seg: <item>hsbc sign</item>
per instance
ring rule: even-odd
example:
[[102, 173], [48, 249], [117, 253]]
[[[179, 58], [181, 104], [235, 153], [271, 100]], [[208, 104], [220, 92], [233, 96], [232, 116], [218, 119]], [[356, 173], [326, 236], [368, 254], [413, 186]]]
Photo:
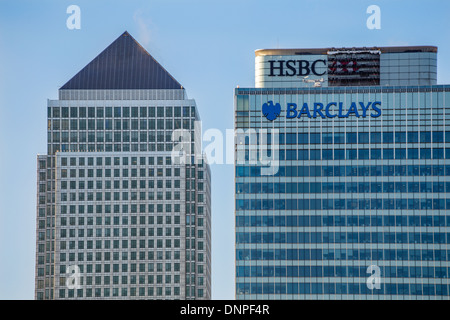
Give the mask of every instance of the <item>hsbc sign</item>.
[[325, 75], [326, 71], [320, 73], [317, 68], [321, 67], [322, 69], [327, 66], [327, 60], [319, 59], [314, 61], [302, 60], [271, 60], [267, 61], [269, 64], [269, 68], [270, 72], [268, 76], [271, 77], [284, 77], [303, 76], [307, 76], [311, 74], [318, 76]]

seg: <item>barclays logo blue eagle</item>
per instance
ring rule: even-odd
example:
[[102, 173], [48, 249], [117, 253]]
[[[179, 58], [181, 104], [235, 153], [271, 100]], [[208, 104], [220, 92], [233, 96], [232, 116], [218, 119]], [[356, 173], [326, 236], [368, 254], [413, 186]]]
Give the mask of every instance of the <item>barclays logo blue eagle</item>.
[[273, 101], [267, 101], [269, 102], [263, 104], [262, 107], [262, 112], [265, 117], [270, 121], [272, 121], [274, 120], [280, 115], [281, 111], [281, 107], [279, 103], [273, 104]]

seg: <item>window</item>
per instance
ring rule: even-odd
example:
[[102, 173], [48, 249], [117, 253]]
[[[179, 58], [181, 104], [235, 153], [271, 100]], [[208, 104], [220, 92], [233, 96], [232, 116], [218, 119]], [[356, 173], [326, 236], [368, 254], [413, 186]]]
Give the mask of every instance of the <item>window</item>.
[[369, 159], [369, 149], [358, 149], [358, 153], [359, 157], [357, 158], [362, 159]]
[[381, 133], [379, 132], [374, 132], [370, 133], [370, 141], [372, 144], [377, 143], [381, 143]]
[[408, 150], [408, 159], [418, 159], [418, 149], [416, 148], [411, 148], [406, 150]]
[[333, 134], [329, 133], [323, 133], [322, 136], [322, 143], [325, 144], [332, 144], [333, 142]]
[[426, 143], [431, 142], [431, 132], [420, 132], [420, 142], [422, 143]]
[[406, 132], [395, 132], [395, 143], [405, 143], [406, 141]]
[[444, 136], [442, 131], [436, 131], [432, 132], [432, 142], [435, 143], [440, 143], [444, 142], [444, 137], [442, 136]]
[[356, 133], [347, 133], [346, 136], [347, 144], [357, 143], [357, 137]]
[[395, 159], [406, 159], [406, 149], [402, 148], [398, 149], [395, 149]]
[[381, 149], [372, 149], [370, 150], [371, 154], [371, 157], [369, 158], [374, 159], [376, 160], [381, 159]]
[[322, 152], [322, 159], [325, 160], [332, 160], [333, 158], [333, 150], [331, 150], [323, 149]]
[[320, 133], [311, 133], [310, 136], [310, 144], [320, 144]]
[[443, 148], [435, 148], [437, 149], [433, 149], [433, 159], [443, 159], [444, 157], [444, 152]]
[[431, 159], [431, 149], [429, 148], [421, 148], [420, 151], [420, 159]]
[[358, 143], [361, 144], [365, 143], [369, 143], [369, 133], [361, 132], [359, 133], [358, 134]]
[[383, 132], [383, 143], [393, 143], [393, 132]]
[[334, 143], [337, 144], [341, 144], [345, 143], [345, 134], [343, 133], [335, 133], [334, 136]]
[[345, 158], [345, 150], [343, 149], [335, 149], [334, 152], [334, 159], [337, 160], [344, 160]]
[[393, 149], [383, 149], [383, 159], [394, 159], [394, 153]]
[[346, 157], [348, 160], [352, 160], [357, 159], [357, 149], [347, 149], [346, 152]]
[[407, 135], [407, 142], [410, 143], [417, 143], [418, 141], [418, 132], [408, 132]]

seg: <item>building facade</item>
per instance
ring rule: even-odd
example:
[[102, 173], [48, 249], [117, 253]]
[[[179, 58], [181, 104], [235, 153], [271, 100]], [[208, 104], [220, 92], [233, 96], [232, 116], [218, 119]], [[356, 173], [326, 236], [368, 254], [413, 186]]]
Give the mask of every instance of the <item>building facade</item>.
[[[235, 199], [236, 203], [236, 299], [445, 299], [449, 297], [450, 189], [450, 85], [436, 85], [436, 47], [403, 47], [399, 48], [314, 49], [314, 54], [303, 55], [312, 49], [286, 50], [256, 50], [256, 65], [267, 66], [256, 70], [256, 88], [235, 88], [235, 127], [243, 134], [236, 145]], [[261, 152], [261, 133], [265, 130], [272, 133], [268, 148], [278, 155], [276, 168], [268, 175], [266, 163], [260, 163], [260, 153], [252, 164], [252, 149]], [[374, 70], [361, 72], [358, 67], [364, 63]], [[326, 56], [315, 56], [319, 52]]]
[[48, 153], [38, 156], [37, 234], [35, 299], [211, 299], [211, 230], [210, 169], [194, 140], [184, 155], [191, 161], [183, 161], [173, 152], [178, 140], [172, 138], [173, 132], [180, 131], [194, 136], [194, 121], [200, 120], [195, 101], [188, 98], [183, 87], [146, 51], [126, 31], [59, 90], [59, 100], [48, 100]]

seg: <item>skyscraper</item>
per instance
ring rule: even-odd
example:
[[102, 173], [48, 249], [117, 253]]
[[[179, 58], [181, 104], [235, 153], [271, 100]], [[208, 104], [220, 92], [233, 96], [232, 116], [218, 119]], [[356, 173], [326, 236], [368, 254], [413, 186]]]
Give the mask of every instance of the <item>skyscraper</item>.
[[[279, 49], [256, 51], [255, 76], [256, 88], [235, 88], [235, 128], [240, 130], [236, 147], [236, 299], [449, 299], [449, 294], [450, 191], [450, 85], [437, 85], [437, 47], [422, 46], [418, 47]], [[261, 153], [271, 154], [270, 161], [261, 162]], [[264, 145], [263, 130], [271, 134]]]
[[210, 170], [193, 138], [186, 158], [197, 160], [182, 162], [172, 156], [172, 151], [178, 140], [172, 140], [172, 132], [182, 130], [190, 135], [194, 135], [194, 122], [200, 119], [194, 100], [187, 97], [185, 90], [128, 32], [124, 33], [59, 89], [59, 100], [48, 100], [48, 136], [47, 155], [39, 155], [37, 159], [38, 192], [37, 197], [37, 230], [35, 299], [211, 299], [211, 253]]

